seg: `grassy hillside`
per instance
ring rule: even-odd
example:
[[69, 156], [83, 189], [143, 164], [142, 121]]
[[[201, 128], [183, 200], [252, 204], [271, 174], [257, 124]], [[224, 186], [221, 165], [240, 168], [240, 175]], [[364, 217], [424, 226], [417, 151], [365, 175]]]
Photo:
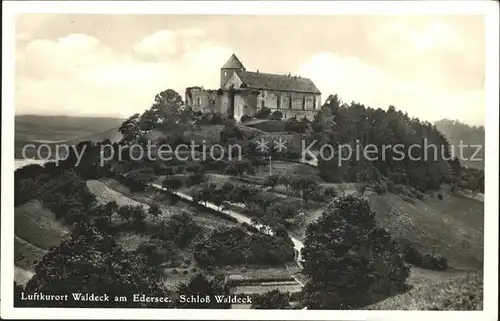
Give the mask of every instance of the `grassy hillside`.
[[416, 248], [425, 253], [441, 255], [447, 258], [449, 265], [456, 267], [469, 269], [482, 268], [484, 236], [484, 204], [477, 201], [446, 194], [443, 200], [428, 197], [424, 201], [416, 199], [411, 203], [394, 194], [388, 193], [382, 195], [370, 195], [371, 208], [376, 212], [378, 222], [385, 227], [396, 237], [408, 240]]
[[39, 201], [31, 201], [15, 208], [15, 234], [22, 239], [42, 249], [46, 249], [59, 244], [64, 236], [69, 232], [68, 229], [58, 222], [57, 222], [53, 213], [47, 209], [43, 207]]
[[33, 271], [37, 263], [45, 254], [46, 250], [39, 248], [28, 242], [18, 237], [15, 237], [14, 246], [14, 256], [15, 266], [22, 268], [29, 271]]
[[25, 282], [29, 273], [32, 272], [36, 264], [43, 256], [49, 247], [57, 246], [68, 232], [68, 229], [59, 223], [52, 212], [42, 206], [39, 201], [34, 200], [15, 208], [15, 238], [14, 247], [16, 268], [21, 268], [16, 275], [21, 283]]
[[467, 274], [449, 274], [446, 276], [441, 276], [432, 282], [426, 282], [416, 286], [411, 290], [403, 294], [397, 295], [367, 307], [368, 310], [483, 310], [483, 277], [481, 273], [469, 273]]

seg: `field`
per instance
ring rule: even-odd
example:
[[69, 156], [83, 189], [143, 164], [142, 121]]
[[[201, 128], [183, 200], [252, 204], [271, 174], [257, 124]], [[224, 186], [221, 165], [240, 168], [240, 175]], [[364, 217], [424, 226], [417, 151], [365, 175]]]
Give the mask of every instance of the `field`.
[[57, 221], [53, 213], [47, 209], [37, 200], [33, 200], [25, 204], [15, 207], [15, 219], [14, 260], [16, 269], [15, 280], [21, 283], [26, 283], [32, 275], [35, 265], [43, 256], [50, 247], [57, 246], [68, 233], [68, 229]]
[[[232, 221], [226, 220], [212, 214], [208, 211], [192, 205], [184, 201], [180, 200], [172, 205], [172, 198], [163, 193], [157, 191], [156, 189], [150, 188], [143, 192], [132, 193], [129, 189], [113, 179], [104, 179], [97, 181], [88, 181], [88, 187], [97, 197], [101, 202], [106, 203], [115, 200], [120, 206], [127, 205], [141, 205], [147, 210], [151, 204], [156, 203], [160, 206], [162, 213], [159, 217], [159, 222], [175, 214], [186, 213], [191, 214], [196, 223], [211, 230], [225, 226], [232, 226], [236, 225]], [[151, 223], [158, 223], [158, 219]]]
[[58, 245], [64, 236], [68, 233], [68, 229], [58, 222], [56, 221], [55, 216], [38, 201], [34, 200], [15, 208], [15, 234], [19, 237], [36, 246], [43, 249]]
[[46, 250], [39, 248], [28, 242], [18, 237], [15, 237], [14, 244], [14, 256], [15, 266], [22, 268], [29, 271], [33, 272], [36, 264], [43, 256], [46, 252]]

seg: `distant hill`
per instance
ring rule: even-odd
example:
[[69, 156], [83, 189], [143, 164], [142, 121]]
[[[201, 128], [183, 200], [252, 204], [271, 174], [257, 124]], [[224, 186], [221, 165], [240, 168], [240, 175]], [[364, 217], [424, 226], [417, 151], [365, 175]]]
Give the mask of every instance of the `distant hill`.
[[[485, 142], [485, 130], [483, 126], [470, 126], [455, 120], [443, 119], [435, 123], [438, 130], [443, 133], [455, 149], [455, 155], [459, 156], [460, 143], [462, 142], [462, 145], [480, 145], [484, 147], [471, 159], [476, 149], [475, 147], [464, 147], [463, 152], [464, 158], [471, 160], [461, 160], [462, 166], [471, 167], [479, 169], [484, 168]], [[474, 158], [481, 158], [483, 161], [475, 161]]]
[[42, 141], [64, 141], [92, 135], [106, 131], [112, 128], [117, 128], [125, 119], [117, 118], [85, 117], [67, 116], [51, 116], [29, 115], [20, 115], [15, 117], [15, 132], [16, 140], [22, 140], [31, 141], [35, 140]]
[[[38, 147], [41, 144], [47, 144], [52, 147], [57, 143], [64, 143], [70, 145], [76, 144], [81, 141], [102, 141], [108, 139], [112, 142], [118, 142], [121, 138], [121, 134], [117, 131], [124, 119], [117, 118], [81, 117], [67, 116], [51, 116], [23, 115], [21, 116], [15, 116], [15, 158], [19, 159], [23, 158], [22, 149], [26, 144], [33, 144]], [[29, 157], [35, 156], [30, 153]]]

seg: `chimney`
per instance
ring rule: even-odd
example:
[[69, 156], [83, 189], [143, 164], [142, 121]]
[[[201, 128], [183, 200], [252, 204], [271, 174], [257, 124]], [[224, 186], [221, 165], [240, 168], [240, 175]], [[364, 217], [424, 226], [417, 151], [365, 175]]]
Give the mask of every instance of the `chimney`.
[[257, 69], [256, 71], [258, 75], [259, 71], [259, 70]]

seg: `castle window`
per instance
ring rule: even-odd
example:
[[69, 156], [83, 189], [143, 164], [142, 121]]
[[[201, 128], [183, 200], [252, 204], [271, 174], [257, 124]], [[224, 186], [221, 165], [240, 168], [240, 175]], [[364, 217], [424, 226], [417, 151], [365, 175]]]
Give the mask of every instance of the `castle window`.
[[224, 76], [227, 76], [227, 71], [224, 71]]
[[197, 105], [201, 105], [201, 97], [198, 97], [197, 100]]

